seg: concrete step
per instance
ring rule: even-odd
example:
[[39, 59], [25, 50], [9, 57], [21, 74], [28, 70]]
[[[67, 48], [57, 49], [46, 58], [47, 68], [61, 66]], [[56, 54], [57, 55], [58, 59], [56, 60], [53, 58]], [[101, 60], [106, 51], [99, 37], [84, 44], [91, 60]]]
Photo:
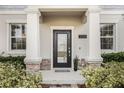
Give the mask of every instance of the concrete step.
[[42, 85], [50, 87], [59, 87], [57, 86], [64, 87], [75, 87], [84, 86], [85, 78], [81, 75], [81, 71], [73, 72], [75, 71], [65, 72], [55, 72], [55, 70], [51, 70], [47, 71], [49, 70], [43, 71], [42, 69], [41, 74], [42, 72], [42, 77], [43, 79], [41, 83], [42, 83]]

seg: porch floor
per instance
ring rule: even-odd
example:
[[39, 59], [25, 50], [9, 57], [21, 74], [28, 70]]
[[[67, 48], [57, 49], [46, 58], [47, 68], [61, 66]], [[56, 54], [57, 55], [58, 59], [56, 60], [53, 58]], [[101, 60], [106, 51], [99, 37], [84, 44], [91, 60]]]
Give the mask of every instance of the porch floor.
[[85, 80], [85, 78], [81, 75], [81, 71], [80, 70], [76, 71], [76, 72], [71, 70], [70, 72], [55, 72], [55, 70], [48, 70], [50, 71], [46, 70], [41, 70], [43, 71], [39, 71], [42, 73], [42, 77], [43, 79], [42, 84], [84, 84]]

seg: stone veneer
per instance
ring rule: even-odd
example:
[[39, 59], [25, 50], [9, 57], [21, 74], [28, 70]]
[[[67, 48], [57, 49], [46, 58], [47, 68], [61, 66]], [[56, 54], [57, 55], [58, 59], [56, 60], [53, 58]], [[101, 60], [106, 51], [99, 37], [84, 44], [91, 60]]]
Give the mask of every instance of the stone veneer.
[[51, 60], [49, 59], [42, 59], [42, 61], [40, 67], [41, 70], [51, 70]]
[[87, 61], [86, 63], [85, 59], [80, 59], [78, 63], [78, 69], [81, 70], [83, 66], [84, 68], [87, 64]]
[[40, 69], [40, 64], [32, 64], [28, 63], [30, 64], [26, 64], [26, 69], [29, 71], [39, 71]]

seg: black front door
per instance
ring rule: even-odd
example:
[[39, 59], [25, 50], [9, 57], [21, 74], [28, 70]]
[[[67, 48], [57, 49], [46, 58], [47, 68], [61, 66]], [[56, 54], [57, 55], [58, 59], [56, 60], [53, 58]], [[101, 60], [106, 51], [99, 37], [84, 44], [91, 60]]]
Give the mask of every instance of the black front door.
[[67, 68], [71, 67], [71, 30], [53, 30], [53, 67], [56, 68], [62, 68], [66, 67]]

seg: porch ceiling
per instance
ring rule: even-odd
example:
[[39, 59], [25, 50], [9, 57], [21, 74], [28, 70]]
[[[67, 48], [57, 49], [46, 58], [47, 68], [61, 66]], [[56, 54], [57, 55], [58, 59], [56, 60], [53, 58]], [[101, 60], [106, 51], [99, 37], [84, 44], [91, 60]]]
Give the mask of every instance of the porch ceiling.
[[84, 15], [85, 13], [85, 11], [59, 11], [55, 12], [41, 12], [42, 16], [75, 16], [80, 17]]

